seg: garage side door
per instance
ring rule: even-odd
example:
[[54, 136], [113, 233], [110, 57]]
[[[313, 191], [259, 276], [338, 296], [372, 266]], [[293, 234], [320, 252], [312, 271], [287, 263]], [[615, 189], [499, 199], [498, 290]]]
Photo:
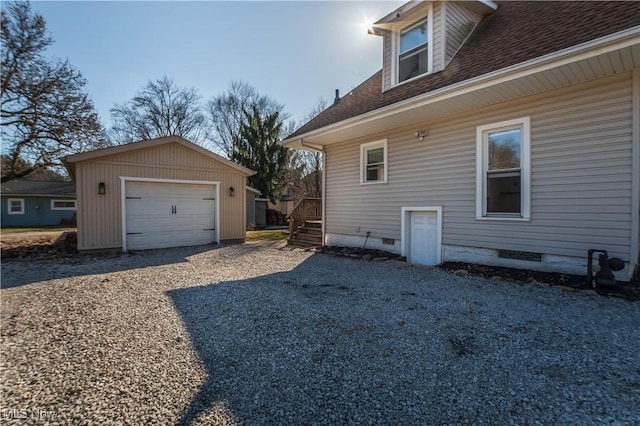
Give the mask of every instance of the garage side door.
[[215, 185], [127, 181], [125, 188], [126, 226], [127, 249], [146, 249], [208, 244], [216, 241], [215, 218]]

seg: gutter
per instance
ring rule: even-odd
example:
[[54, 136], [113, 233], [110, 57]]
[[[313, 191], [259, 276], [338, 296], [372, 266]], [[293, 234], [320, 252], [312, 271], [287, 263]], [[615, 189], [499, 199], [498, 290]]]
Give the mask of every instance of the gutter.
[[[324, 147], [315, 145], [309, 144], [306, 142], [301, 138], [300, 137], [299, 142], [301, 146], [308, 149], [312, 151], [319, 152], [324, 154]], [[281, 143], [284, 144], [284, 141]]]
[[303, 137], [307, 139], [343, 130], [356, 125], [365, 124], [370, 121], [406, 111], [411, 109], [469, 93], [487, 87], [574, 62], [640, 43], [640, 26], [635, 26], [622, 31], [577, 45], [555, 52], [524, 62], [516, 64], [469, 79], [372, 111], [320, 128], [281, 142], [284, 145], [292, 143], [299, 139], [303, 146]]

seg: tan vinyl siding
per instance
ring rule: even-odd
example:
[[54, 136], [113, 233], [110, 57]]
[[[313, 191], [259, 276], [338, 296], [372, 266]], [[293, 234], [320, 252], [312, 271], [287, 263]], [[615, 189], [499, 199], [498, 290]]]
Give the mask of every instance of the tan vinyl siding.
[[446, 35], [444, 59], [446, 65], [453, 57], [471, 31], [480, 21], [482, 17], [478, 14], [456, 3], [451, 2], [446, 5], [446, 14], [445, 18], [446, 24]]
[[442, 48], [443, 44], [442, 40], [444, 27], [443, 22], [443, 17], [442, 13], [443, 9], [441, 1], [433, 4], [433, 39], [429, 41], [433, 47], [433, 72], [441, 71], [444, 67], [444, 61]]
[[[79, 162], [76, 167], [76, 175], [78, 202], [77, 216], [79, 233], [78, 238], [78, 250], [86, 250], [122, 247], [121, 192], [121, 177], [137, 177], [163, 179], [209, 181], [220, 181], [220, 240], [245, 238], [246, 218], [245, 176], [223, 164], [176, 143], [172, 143]], [[100, 182], [106, 183], [106, 195], [97, 195], [97, 189]], [[232, 186], [236, 191], [236, 197], [230, 197], [227, 190]]]
[[[443, 244], [534, 252], [566, 256], [584, 257], [588, 248], [606, 249], [613, 255], [629, 260], [631, 224], [631, 148], [631, 73], [626, 73], [491, 106], [428, 123], [419, 123], [407, 130], [327, 146], [326, 229], [328, 233], [361, 236], [368, 230], [376, 238], [400, 238], [400, 208], [404, 206], [443, 206]], [[525, 116], [531, 119], [532, 182], [531, 187], [531, 222], [521, 222], [475, 220], [476, 176], [476, 127]], [[388, 184], [359, 185], [359, 144], [388, 138]], [[429, 134], [422, 142], [413, 136], [415, 129], [428, 129]], [[353, 230], [359, 225], [361, 232]]]
[[391, 70], [392, 64], [392, 33], [387, 31], [383, 37], [383, 86], [382, 90], [385, 91], [392, 87], [392, 74]]

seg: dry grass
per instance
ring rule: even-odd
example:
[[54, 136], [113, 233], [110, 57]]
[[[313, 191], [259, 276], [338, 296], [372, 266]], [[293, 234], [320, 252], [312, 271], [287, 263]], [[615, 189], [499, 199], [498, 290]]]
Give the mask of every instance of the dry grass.
[[245, 241], [278, 241], [287, 239], [287, 234], [284, 233], [283, 230], [277, 229], [279, 230], [267, 230], [247, 231]]

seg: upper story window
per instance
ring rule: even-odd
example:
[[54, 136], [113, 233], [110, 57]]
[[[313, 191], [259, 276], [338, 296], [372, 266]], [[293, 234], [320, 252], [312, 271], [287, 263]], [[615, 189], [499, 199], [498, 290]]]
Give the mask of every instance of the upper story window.
[[382, 140], [361, 145], [361, 183], [385, 183], [387, 180], [387, 140]]
[[530, 219], [530, 126], [529, 117], [477, 127], [477, 218], [522, 219]]
[[425, 19], [400, 32], [399, 41], [398, 70], [398, 83], [428, 72], [429, 68], [428, 50], [429, 44], [429, 40], [428, 21]]

